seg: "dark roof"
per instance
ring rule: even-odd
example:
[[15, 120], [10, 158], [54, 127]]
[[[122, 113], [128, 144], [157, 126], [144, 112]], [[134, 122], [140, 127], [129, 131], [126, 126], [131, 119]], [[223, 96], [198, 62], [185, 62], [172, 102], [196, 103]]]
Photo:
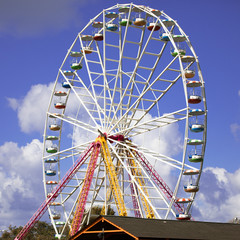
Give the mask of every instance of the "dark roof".
[[[136, 238], [143, 239], [149, 238], [154, 239], [162, 239], [166, 238], [173, 239], [195, 239], [228, 240], [240, 239], [240, 225], [231, 223], [218, 223], [208, 222], [188, 221], [167, 220], [151, 219], [145, 219], [129, 217], [111, 216], [101, 216], [86, 228], [89, 230], [103, 230], [101, 228], [110, 229], [110, 225], [115, 227], [111, 229], [124, 229], [126, 234], [134, 235]], [[84, 237], [82, 236], [74, 239], [91, 239], [90, 234], [85, 234], [89, 236]], [[84, 229], [77, 234], [79, 237], [84, 230]], [[96, 236], [91, 236], [97, 240]], [[113, 239], [118, 239], [117, 237], [113, 237]]]

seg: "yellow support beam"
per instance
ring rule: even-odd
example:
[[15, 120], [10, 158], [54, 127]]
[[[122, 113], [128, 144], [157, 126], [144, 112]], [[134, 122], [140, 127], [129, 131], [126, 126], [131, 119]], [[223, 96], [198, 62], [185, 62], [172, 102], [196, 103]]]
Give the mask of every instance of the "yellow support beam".
[[[108, 203], [111, 199], [112, 197], [112, 190], [111, 186], [107, 189], [107, 192], [106, 197]], [[118, 177], [119, 170], [120, 162], [118, 159], [117, 164], [117, 165], [115, 169], [116, 169], [116, 174]], [[103, 205], [103, 207], [101, 211], [100, 215], [105, 215], [105, 205]]]
[[106, 170], [110, 185], [110, 189], [112, 189], [112, 191], [116, 205], [118, 212], [119, 215], [122, 216], [127, 216], [127, 212], [124, 201], [123, 197], [118, 180], [114, 165], [112, 161], [111, 155], [109, 150], [108, 145], [104, 137], [102, 136], [98, 138], [102, 145], [102, 150], [105, 162]]
[[151, 206], [150, 206], [145, 196], [147, 197], [149, 196], [146, 186], [141, 169], [138, 167], [136, 163], [132, 154], [128, 153], [129, 157], [128, 161], [130, 166], [131, 166], [131, 172], [134, 177], [135, 175], [135, 178], [138, 183], [143, 191], [145, 195], [144, 197], [144, 195], [139, 191], [139, 193], [144, 210], [145, 213], [147, 218], [155, 218], [155, 215], [153, 210]]

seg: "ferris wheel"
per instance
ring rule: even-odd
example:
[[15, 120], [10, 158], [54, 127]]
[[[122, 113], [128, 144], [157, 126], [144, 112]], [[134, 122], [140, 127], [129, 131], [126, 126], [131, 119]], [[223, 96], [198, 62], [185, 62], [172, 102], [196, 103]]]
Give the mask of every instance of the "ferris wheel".
[[[132, 4], [118, 4], [102, 11], [90, 21], [80, 32], [68, 50], [60, 68], [54, 85], [46, 117], [44, 136], [43, 167], [43, 177], [46, 199], [52, 196], [54, 190], [64, 176], [68, 176], [68, 182], [49, 205], [48, 210], [57, 238], [61, 238], [69, 226], [72, 235], [91, 220], [94, 207], [99, 207], [103, 215], [108, 213], [110, 207], [118, 215], [145, 218], [190, 220], [191, 216], [191, 209], [199, 184], [205, 152], [207, 113], [204, 83], [197, 56], [188, 38], [176, 21], [162, 11], [131, 3]], [[67, 173], [77, 160], [79, 163], [78, 168], [71, 177]]]

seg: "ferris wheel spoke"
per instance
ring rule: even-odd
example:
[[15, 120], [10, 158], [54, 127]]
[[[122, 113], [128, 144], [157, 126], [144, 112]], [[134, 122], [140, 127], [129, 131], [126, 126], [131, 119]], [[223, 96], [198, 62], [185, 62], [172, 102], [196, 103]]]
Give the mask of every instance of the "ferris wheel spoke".
[[[129, 82], [131, 85], [130, 84], [126, 87], [124, 92], [123, 95], [128, 91], [128, 104], [124, 105], [125, 109], [124, 111], [123, 106], [122, 104], [117, 105], [119, 108], [120, 109], [116, 108], [115, 115], [119, 109], [120, 112], [125, 112], [127, 107], [128, 109], [129, 107], [131, 102], [133, 90], [134, 86], [137, 90], [138, 88], [138, 87], [136, 83], [134, 83], [135, 75], [139, 75], [137, 72], [138, 69], [137, 68], [135, 69], [136, 71], [132, 73], [131, 74], [131, 75], [128, 74], [130, 79]], [[158, 56], [154, 64], [154, 65], [151, 69], [150, 76], [149, 74], [148, 80], [145, 81], [148, 82], [154, 72], [156, 66], [158, 62], [162, 55], [164, 49], [166, 45], [166, 43], [165, 43], [162, 48], [159, 54], [154, 54]], [[132, 60], [136, 61], [135, 62], [136, 67], [141, 68], [145, 68], [142, 66], [143, 67], [139, 66], [139, 56], [145, 54], [150, 54], [150, 53], [143, 50], [141, 53], [142, 44], [139, 44], [138, 49], [138, 56]], [[123, 43], [124, 43], [121, 50], [120, 51], [120, 58], [119, 63], [124, 59], [122, 58], [132, 59], [130, 58], [122, 55], [123, 53], [124, 47], [126, 42], [129, 43], [127, 42], [129, 41], [125, 41], [125, 38], [128, 27], [126, 27]], [[150, 34], [144, 48], [145, 49], [150, 39], [151, 40], [155, 38], [151, 38], [151, 34]], [[140, 42], [142, 42], [142, 38], [144, 34], [144, 31], [142, 31], [142, 34]], [[124, 73], [121, 69], [122, 74], [120, 74], [120, 76]], [[119, 67], [120, 69], [121, 64], [119, 64]], [[131, 84], [131, 78], [133, 79]], [[118, 70], [118, 75], [119, 73], [119, 69]], [[140, 95], [139, 91], [138, 89], [138, 92]]]
[[[106, 120], [109, 124], [110, 121], [109, 127], [111, 124], [111, 119], [116, 119], [117, 114], [119, 111], [121, 115], [122, 109], [123, 108], [118, 109], [119, 104], [116, 104], [115, 99], [116, 92], [117, 93], [119, 93], [121, 98], [121, 96], [123, 91], [122, 80], [122, 66], [121, 64], [124, 57], [123, 54], [124, 49], [126, 40], [126, 35], [128, 31], [129, 27], [127, 24], [125, 31], [124, 32], [124, 39], [117, 44], [119, 45], [113, 45], [105, 42], [105, 46], [117, 48], [119, 49], [119, 60], [115, 60], [111, 58], [105, 58], [105, 62], [115, 62], [119, 63], [114, 76], [115, 82], [111, 85], [111, 93], [108, 95], [111, 95], [110, 102], [108, 103], [109, 107], [108, 115], [106, 119]], [[106, 84], [108, 87], [108, 92], [110, 88], [110, 85], [108, 85], [108, 82], [110, 83], [111, 81], [107, 81]], [[106, 74], [106, 79], [109, 74], [105, 68], [105, 70]], [[142, 44], [138, 44], [138, 49], [140, 49]], [[119, 31], [119, 39], [121, 39], [120, 37], [121, 31]], [[110, 76], [112, 76], [111, 73]]]
[[[139, 152], [145, 155], [151, 159], [168, 165], [171, 167], [181, 170], [182, 168], [182, 162], [178, 160], [172, 158], [159, 153], [148, 149], [131, 142], [126, 141], [126, 143], [118, 142], [115, 140], [111, 139], [111, 141], [112, 141], [119, 144], [120, 145], [131, 150], [135, 150], [138, 149], [138, 153]], [[197, 169], [189, 165], [185, 164], [185, 166], [190, 168], [191, 169]]]
[[[135, 59], [134, 58], [135, 64], [135, 66], [133, 71], [131, 74], [129, 81], [122, 94], [120, 102], [121, 103], [123, 100], [124, 95], [125, 97], [126, 91], [129, 91], [129, 86], [131, 86], [131, 82], [133, 82], [139, 66], [140, 60], [146, 48], [151, 37], [152, 33], [150, 33], [150, 34], [147, 41], [144, 46], [143, 48], [142, 45], [142, 44], [145, 31], [145, 27], [144, 29], [139, 28], [141, 29], [141, 34], [139, 43], [132, 42], [128, 41], [125, 40], [126, 34], [127, 33], [125, 32], [124, 41], [122, 47], [120, 50], [120, 57], [118, 71], [117, 76], [119, 76], [121, 74], [122, 70], [121, 64], [123, 59], [125, 56], [123, 56], [123, 52], [125, 45], [125, 43], [130, 43], [135, 44], [138, 46], [137, 49], [137, 55]], [[120, 109], [122, 104], [118, 104], [114, 115], [112, 119], [114, 119], [116, 114]], [[126, 31], [128, 30], [128, 28], [125, 30]], [[130, 93], [132, 92], [130, 89]], [[126, 57], [127, 59], [127, 56]], [[110, 124], [111, 126], [111, 123]]]
[[[153, 131], [153, 130], [164, 127], [164, 126], [168, 126], [169, 124], [173, 124], [186, 119], [187, 117], [186, 111], [187, 110], [186, 108], [174, 112], [165, 114], [159, 117], [157, 117], [147, 121], [143, 121], [144, 119], [141, 121], [138, 120], [140, 119], [132, 118], [132, 122], [133, 126], [129, 127], [124, 130], [124, 133], [128, 133], [126, 134], [131, 138], [136, 136], [142, 134]], [[136, 123], [133, 122], [135, 121]]]
[[[130, 168], [123, 162], [121, 157], [117, 152], [115, 148], [110, 143], [110, 147], [111, 149], [114, 153], [118, 159], [124, 167], [125, 169], [128, 173], [131, 178], [131, 179], [137, 187], [138, 189], [144, 197], [148, 203], [154, 211], [154, 212], [159, 219], [160, 217], [156, 209], [153, 205], [151, 201], [147, 195], [143, 188], [145, 186], [140, 185], [140, 183], [136, 180], [136, 176], [134, 176], [130, 170]], [[144, 177], [148, 179], [149, 183], [150, 181], [153, 187], [154, 185], [154, 184], [151, 180], [147, 175], [146, 172], [144, 176]], [[165, 200], [162, 197], [161, 193], [159, 197], [161, 200]], [[144, 171], [144, 169], [141, 170]]]
[[[145, 213], [147, 210], [149, 216], [153, 217], [156, 213], [156, 217], [160, 217], [158, 213], [159, 206], [155, 205], [154, 207], [153, 198], [155, 202], [157, 201], [164, 202], [165, 206], [160, 208], [163, 210], [168, 211], [170, 205], [169, 201], [174, 197], [173, 193], [167, 185], [160, 176], [156, 176], [157, 172], [153, 173], [154, 169], [144, 156], [135, 149], [130, 150], [127, 145], [126, 149], [128, 158], [132, 162], [134, 158], [135, 162], [134, 164], [130, 164], [129, 173], [132, 181], [133, 181], [137, 188], [141, 193], [145, 200], [145, 205], [142, 201], [142, 203], [146, 208], [146, 203], [154, 211], [152, 212], [145, 209]], [[180, 211], [182, 210], [180, 206], [174, 203], [174, 206]], [[115, 153], [120, 162], [122, 158], [115, 151]], [[147, 194], [151, 191], [151, 196]], [[118, 148], [112, 148], [113, 151]], [[158, 186], [162, 185], [160, 186], [161, 192], [158, 187]], [[173, 213], [172, 209], [169, 210]], [[125, 168], [128, 168], [127, 164]], [[153, 195], [156, 197], [151, 197]], [[153, 194], [154, 190], [155, 194]]]
[[[85, 122], [81, 121], [78, 119], [74, 118], [70, 116], [62, 115], [58, 116], [56, 116], [56, 118], [73, 126], [78, 127], [82, 129], [92, 133], [97, 134], [96, 131], [96, 127], [94, 127], [91, 125]], [[51, 113], [47, 113], [50, 115], [51, 115]]]
[[[148, 52], [145, 51], [145, 48], [143, 50], [141, 53], [141, 57], [144, 54], [153, 55], [157, 56], [157, 58], [152, 68], [148, 69], [149, 71], [150, 69], [150, 73], [148, 79], [142, 79], [146, 82], [142, 82], [145, 86], [143, 90], [147, 87], [148, 83], [150, 80], [156, 68], [156, 66], [159, 61], [166, 46], [166, 43], [164, 43], [164, 44], [160, 52], [161, 53], [156, 53], [156, 54]], [[134, 60], [136, 61], [136, 65], [135, 72], [132, 73], [132, 75], [130, 75], [129, 83], [130, 83], [132, 79], [132, 82], [133, 80], [132, 87], [128, 88], [129, 85], [125, 88], [124, 95], [126, 94], [126, 91], [129, 91], [128, 96], [128, 108], [131, 102], [133, 92], [133, 88], [135, 85], [137, 89], [137, 85], [134, 81], [135, 77], [135, 75], [139, 75], [137, 74], [137, 70], [141, 68], [146, 69], [145, 67], [138, 66], [139, 64], [139, 60], [140, 60], [139, 56]], [[145, 47], [146, 47], [149, 41], [150, 40], [154, 40], [152, 39], [159, 41], [159, 39], [151, 38], [151, 33], [145, 45]], [[140, 50], [139, 48], [138, 54], [140, 54]], [[154, 90], [159, 92], [159, 90], [156, 89]], [[149, 101], [150, 101], [150, 99], [146, 100]], [[135, 113], [136, 112], [132, 113], [135, 114]]]
[[[95, 99], [92, 95], [88, 90], [86, 86], [84, 85], [82, 80], [78, 77], [78, 81], [75, 79], [70, 80], [67, 78], [65, 78], [66, 80], [71, 87], [71, 88], [75, 95], [78, 100], [84, 108], [84, 109], [88, 114], [91, 119], [95, 125], [97, 127], [98, 127], [100, 122], [98, 117], [97, 119], [92, 112], [99, 112], [99, 107]], [[78, 93], [78, 89], [79, 90], [76, 86], [74, 88], [73, 86], [73, 82], [79, 82], [83, 85], [84, 92], [82, 93]], [[65, 77], [63, 72], [61, 69], [60, 71], [64, 77]], [[95, 108], [96, 105], [96, 110]], [[96, 120], [98, 119], [98, 121]]]
[[[182, 169], [181, 167], [183, 163], [180, 161], [175, 159], [159, 153], [148, 149], [141, 146], [138, 147], [140, 153], [142, 153], [152, 159], [166, 164], [172, 167], [177, 168], [180, 170]], [[188, 164], [184, 163], [184, 165], [185, 167], [191, 169], [196, 170], [198, 169]]]
[[[92, 75], [97, 73], [95, 73], [91, 72], [90, 68], [89, 63], [91, 63], [95, 65], [101, 65], [100, 58], [98, 61], [94, 61], [88, 60], [87, 56], [88, 55], [83, 52], [83, 56], [85, 61], [85, 65], [87, 70], [88, 75], [90, 84], [91, 92], [90, 96], [91, 96], [93, 102], [94, 100], [94, 106], [95, 104], [98, 115], [98, 119], [99, 117], [98, 123], [102, 124], [102, 128], [103, 127], [102, 120], [103, 110], [100, 106], [98, 102], [98, 99], [97, 94], [95, 88], [95, 84], [93, 80], [93, 76]], [[80, 41], [82, 47], [83, 49], [83, 45], [82, 40], [80, 35], [79, 37]], [[87, 90], [86, 85], [85, 88], [89, 94], [90, 93], [89, 90]], [[85, 85], [82, 81], [80, 82]], [[98, 55], [98, 50], [97, 53]]]
[[[167, 44], [168, 43], [164, 43], [160, 52], [161, 53], [152, 53], [144, 51], [143, 54], [149, 55], [152, 56], [156, 56], [157, 58], [154, 63], [152, 67], [151, 68], [147, 68], [143, 66], [139, 66], [139, 69], [146, 69], [150, 71], [150, 73], [146, 80], [144, 77], [143, 79], [143, 77], [137, 73], [139, 76], [144, 82], [140, 83], [143, 84], [144, 84], [143, 92], [146, 89], [155, 71], [157, 65], [162, 56], [164, 50]], [[132, 97], [130, 94], [128, 101], [129, 108], [132, 101]], [[150, 37], [151, 40], [154, 40], [152, 39], [159, 41], [159, 39], [155, 39]], [[133, 94], [133, 88], [132, 88], [130, 93]], [[134, 111], [133, 116], [135, 113]], [[136, 85], [135, 83], [134, 87]]]
[[68, 148], [63, 149], [65, 150], [58, 151], [55, 153], [50, 154], [52, 155], [47, 155], [42, 158], [45, 160], [47, 160], [55, 157], [60, 161], [68, 158], [72, 158], [73, 156], [77, 156], [87, 148], [93, 141], [89, 141], [84, 143]]
[[[138, 111], [142, 112], [142, 114], [140, 118], [139, 117], [139, 121], [153, 108], [166, 93], [176, 82], [181, 76], [181, 74], [180, 74], [173, 80], [160, 79], [161, 76], [177, 58], [175, 57], [167, 66], [158, 76], [153, 82], [149, 84], [148, 83], [144, 84], [147, 86], [145, 88], [139, 96], [135, 96], [135, 100], [131, 105], [125, 112], [122, 117], [121, 116], [117, 122], [118, 123], [113, 124], [113, 127], [109, 130], [112, 131], [116, 128], [117, 124], [119, 124], [123, 119], [127, 117], [127, 116], [132, 110], [133, 114]], [[156, 82], [157, 85], [158, 81], [164, 81], [169, 83], [168, 87], [166, 89], [162, 90], [157, 89], [153, 89], [153, 87]], [[157, 99], [152, 99], [148, 98], [144, 99], [144, 96], [148, 93], [153, 91], [155, 94], [159, 94], [158, 95]], [[151, 102], [152, 104], [146, 109], [141, 108], [143, 107], [138, 107], [142, 101], [146, 103]], [[129, 125], [132, 122], [128, 122]], [[135, 84], [137, 84], [136, 81]]]

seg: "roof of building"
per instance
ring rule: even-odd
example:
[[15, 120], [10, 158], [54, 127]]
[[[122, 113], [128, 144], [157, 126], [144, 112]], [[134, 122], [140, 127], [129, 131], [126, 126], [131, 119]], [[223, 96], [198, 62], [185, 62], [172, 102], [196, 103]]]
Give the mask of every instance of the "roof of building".
[[99, 216], [93, 223], [89, 225], [78, 233], [71, 239], [86, 239], [88, 240], [93, 239], [97, 240], [96, 235], [103, 231], [107, 234], [111, 233], [115, 240], [122, 239], [121, 234], [125, 233], [126, 234], [136, 239], [144, 239], [148, 238], [155, 239], [166, 239], [164, 238], [173, 239], [209, 239], [213, 240], [240, 239], [240, 225], [231, 223], [218, 223], [208, 222], [188, 221], [167, 220], [151, 219], [146, 219], [130, 217], [110, 216]]

